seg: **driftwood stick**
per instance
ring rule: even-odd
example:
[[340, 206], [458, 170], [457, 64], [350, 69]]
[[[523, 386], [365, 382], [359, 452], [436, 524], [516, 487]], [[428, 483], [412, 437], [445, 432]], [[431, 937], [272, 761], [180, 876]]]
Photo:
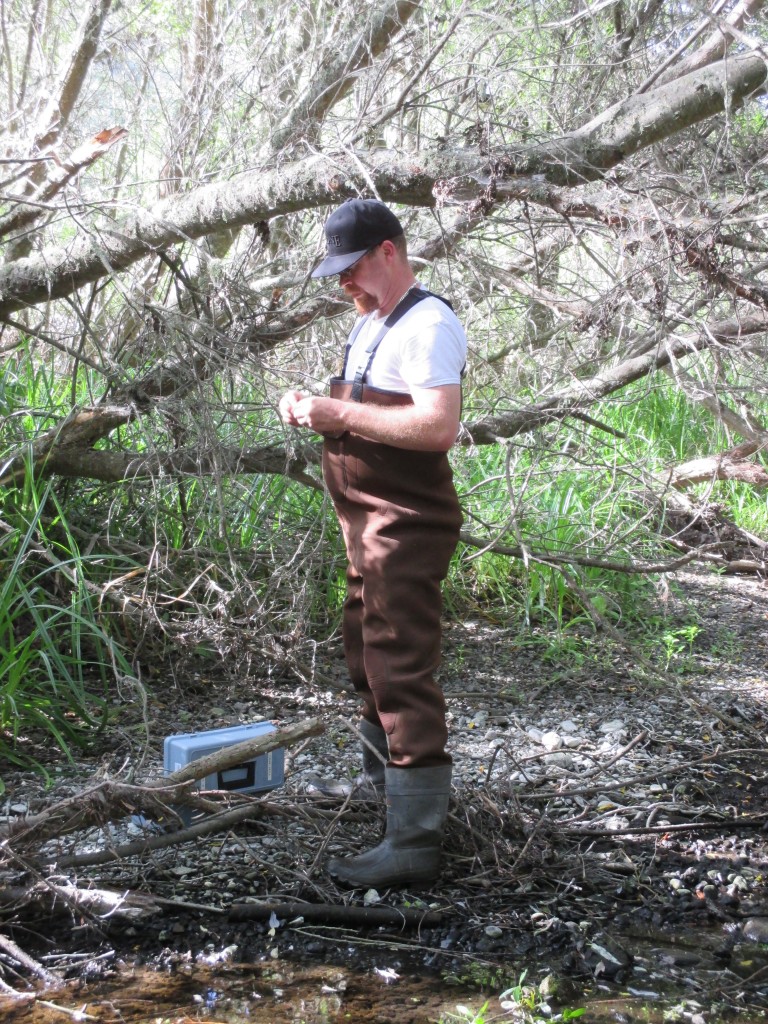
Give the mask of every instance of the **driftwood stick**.
[[297, 917], [309, 921], [357, 927], [368, 927], [393, 926], [404, 928], [432, 927], [445, 921], [442, 912], [410, 908], [349, 906], [334, 904], [312, 904], [297, 902], [233, 904], [228, 915], [233, 920], [269, 920], [274, 912], [276, 918], [289, 922]]
[[[50, 914], [64, 914], [79, 910], [105, 918], [135, 921], [154, 915], [166, 907], [184, 911], [188, 910], [205, 912], [210, 915], [222, 915], [228, 913], [227, 909], [212, 905], [167, 898], [132, 890], [118, 892], [100, 888], [79, 888], [74, 885], [60, 885], [47, 881], [35, 887], [12, 886], [0, 889], [0, 909], [6, 908], [17, 909], [32, 901]], [[80, 956], [90, 958], [92, 954], [80, 954]]]
[[94, 888], [81, 888], [75, 885], [63, 885], [47, 880], [42, 884], [29, 888], [18, 886], [6, 887], [0, 891], [0, 907], [16, 908], [32, 901], [50, 914], [81, 912], [102, 917], [113, 917], [132, 920], [139, 920], [156, 914], [160, 908], [159, 902], [153, 897], [142, 893], [120, 892]]
[[156, 787], [175, 785], [204, 778], [211, 773], [224, 771], [281, 747], [291, 746], [308, 737], [319, 735], [324, 731], [325, 725], [317, 719], [312, 719], [264, 735], [258, 738], [244, 741], [190, 762], [181, 769], [149, 785]]
[[193, 787], [194, 782], [216, 772], [225, 770], [281, 747], [289, 747], [309, 737], [321, 734], [325, 727], [321, 720], [311, 719], [234, 745], [191, 762], [182, 769], [163, 778], [154, 779], [139, 787], [117, 782], [104, 782], [86, 789], [80, 793], [36, 815], [8, 823], [0, 828], [0, 838], [37, 847], [50, 839], [109, 821], [121, 819], [137, 811], [146, 811], [149, 816], [163, 814], [162, 805], [200, 805], [201, 796]]
[[14, 960], [34, 975], [38, 977], [48, 985], [57, 985], [61, 982], [57, 977], [48, 971], [40, 964], [16, 945], [13, 941], [0, 934], [0, 950], [2, 950]]
[[100, 1018], [83, 1012], [82, 1010], [76, 1010], [58, 1005], [49, 1001], [42, 1000], [38, 1000], [37, 1005], [62, 1013], [77, 1021], [98, 1021]]
[[208, 834], [226, 829], [248, 818], [260, 817], [264, 810], [257, 799], [244, 805], [209, 817], [202, 821], [186, 828], [166, 833], [165, 832], [108, 849], [104, 849], [83, 854], [76, 854], [60, 857], [51, 854], [50, 860], [55, 862], [58, 869], [103, 864], [180, 844]]

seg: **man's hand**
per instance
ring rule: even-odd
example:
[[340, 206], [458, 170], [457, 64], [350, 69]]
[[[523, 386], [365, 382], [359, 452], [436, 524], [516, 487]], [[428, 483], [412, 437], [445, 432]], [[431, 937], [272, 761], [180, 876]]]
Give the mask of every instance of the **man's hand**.
[[279, 402], [278, 408], [279, 414], [284, 423], [293, 426], [300, 426], [299, 422], [295, 417], [295, 409], [298, 404], [307, 397], [301, 392], [293, 390], [283, 395]]
[[333, 435], [344, 431], [343, 415], [346, 403], [328, 397], [304, 396], [292, 407], [292, 414], [296, 424], [310, 429], [320, 434]]
[[289, 391], [281, 399], [278, 406], [281, 419], [288, 425], [308, 428], [317, 433], [331, 435], [342, 432], [344, 428], [341, 417], [344, 410], [344, 403], [330, 398], [307, 395], [298, 391]]

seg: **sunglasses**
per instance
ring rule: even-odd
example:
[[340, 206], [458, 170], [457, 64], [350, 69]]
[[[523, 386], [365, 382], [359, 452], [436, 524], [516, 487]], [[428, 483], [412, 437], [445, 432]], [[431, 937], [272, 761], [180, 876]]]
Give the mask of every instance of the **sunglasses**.
[[353, 272], [355, 268], [361, 264], [361, 263], [374, 249], [378, 248], [381, 243], [376, 244], [378, 245], [373, 246], [368, 250], [352, 264], [339, 273], [339, 279]]

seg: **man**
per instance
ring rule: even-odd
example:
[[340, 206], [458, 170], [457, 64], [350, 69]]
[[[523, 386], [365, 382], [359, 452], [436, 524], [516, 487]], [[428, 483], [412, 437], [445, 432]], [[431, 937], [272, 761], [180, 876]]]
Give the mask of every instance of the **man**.
[[282, 397], [279, 409], [284, 422], [324, 434], [323, 472], [345, 539], [348, 561], [343, 630], [345, 656], [353, 684], [362, 701], [363, 762], [369, 785], [387, 792], [387, 823], [384, 841], [361, 855], [330, 860], [327, 870], [346, 886], [377, 887], [435, 880], [450, 792], [451, 759], [446, 750], [445, 700], [433, 676], [440, 660], [441, 584], [458, 541], [461, 515], [446, 453], [457, 437], [461, 407], [461, 379], [466, 353], [465, 333], [447, 302], [419, 288], [409, 264], [402, 226], [391, 210], [376, 200], [352, 199], [335, 211], [324, 225], [329, 254], [311, 275], [316, 278], [336, 275], [360, 314], [347, 344], [342, 375], [331, 380], [330, 397], [309, 396], [293, 390]]

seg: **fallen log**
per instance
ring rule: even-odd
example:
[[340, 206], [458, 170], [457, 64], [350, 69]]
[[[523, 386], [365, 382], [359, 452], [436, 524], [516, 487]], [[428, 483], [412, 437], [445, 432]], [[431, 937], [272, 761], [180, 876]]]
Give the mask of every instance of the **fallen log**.
[[768, 487], [768, 471], [761, 464], [749, 460], [749, 456], [760, 452], [763, 446], [759, 442], [751, 441], [721, 453], [691, 460], [672, 469], [670, 475], [670, 483], [673, 488], [682, 489], [697, 484], [731, 480], [743, 482], [758, 488]]

